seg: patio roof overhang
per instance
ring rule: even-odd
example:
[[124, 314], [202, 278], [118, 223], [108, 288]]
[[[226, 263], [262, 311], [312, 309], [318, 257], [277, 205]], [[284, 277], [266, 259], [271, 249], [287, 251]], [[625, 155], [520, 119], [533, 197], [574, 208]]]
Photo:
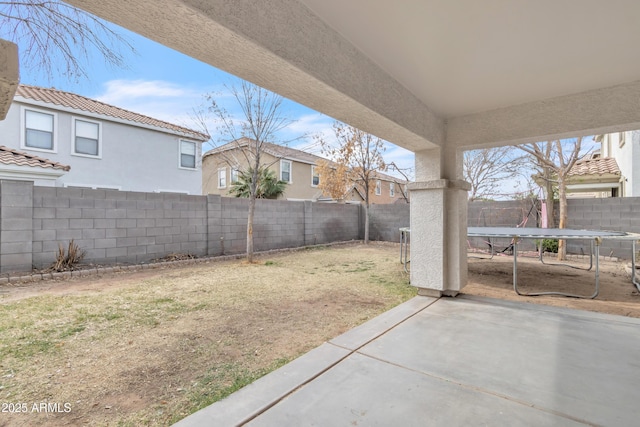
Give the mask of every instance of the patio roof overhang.
[[[636, 22], [640, 14], [640, 3], [633, 0], [615, 0], [607, 2], [577, 0], [524, 2], [411, 0], [397, 3], [389, 0], [275, 0], [267, 2], [207, 0], [154, 0], [97, 2], [90, 0], [72, 0], [68, 2], [134, 31], [411, 150], [417, 151], [447, 144], [470, 147], [512, 144], [553, 138], [602, 133], [640, 127], [640, 56], [637, 52], [640, 29]], [[594, 31], [594, 24], [607, 31]]]

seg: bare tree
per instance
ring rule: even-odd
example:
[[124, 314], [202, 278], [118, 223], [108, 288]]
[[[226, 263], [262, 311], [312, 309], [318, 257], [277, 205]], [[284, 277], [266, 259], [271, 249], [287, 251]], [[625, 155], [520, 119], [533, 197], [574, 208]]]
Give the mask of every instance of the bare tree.
[[95, 52], [104, 59], [105, 65], [121, 68], [126, 66], [124, 51], [136, 52], [132, 45], [108, 23], [82, 10], [58, 0], [18, 0], [14, 1], [0, 1], [0, 37], [8, 39], [19, 45], [21, 65], [26, 68], [35, 70], [50, 78], [57, 72], [72, 79], [88, 78], [87, 66]]
[[[253, 262], [254, 253], [253, 228], [256, 200], [261, 183], [261, 171], [272, 164], [264, 161], [263, 155], [266, 144], [278, 142], [278, 133], [294, 122], [283, 114], [282, 105], [284, 98], [274, 93], [243, 80], [239, 86], [226, 86], [241, 110], [241, 119], [235, 119], [216, 101], [214, 93], [205, 96], [210, 105], [209, 110], [216, 118], [219, 124], [220, 138], [232, 142], [235, 146], [233, 152], [242, 158], [242, 163], [235, 159], [228, 159], [229, 163], [237, 167], [246, 166], [244, 172], [251, 174], [248, 184], [248, 195], [249, 201], [247, 227], [247, 262]], [[285, 143], [291, 141], [279, 141]]]
[[[348, 125], [338, 122], [334, 122], [333, 129], [339, 145], [333, 146], [327, 141], [318, 138], [321, 145], [323, 154], [330, 158], [336, 164], [335, 168], [344, 170], [343, 178], [345, 182], [341, 183], [342, 188], [348, 188], [349, 184], [357, 186], [362, 192], [364, 198], [365, 220], [365, 228], [364, 243], [369, 244], [369, 218], [370, 196], [375, 189], [376, 171], [386, 171], [386, 166], [382, 154], [385, 150], [384, 143], [381, 139]], [[329, 175], [338, 176], [337, 172], [330, 175], [326, 173], [320, 177], [320, 188], [329, 183]]]
[[[582, 136], [572, 140], [558, 140], [522, 145], [518, 147], [527, 153], [535, 159], [534, 162], [538, 167], [540, 174], [539, 174], [547, 199], [547, 208], [553, 205], [553, 198], [549, 204], [549, 194], [553, 195], [553, 185], [557, 188], [559, 200], [559, 221], [558, 228], [565, 228], [567, 220], [567, 195], [566, 190], [569, 173], [574, 164], [583, 157], [582, 148]], [[566, 246], [564, 240], [560, 240], [558, 247], [558, 259], [562, 260], [566, 259]], [[553, 207], [551, 213], [553, 215]]]
[[401, 175], [404, 179], [399, 179], [394, 177], [393, 182], [399, 187], [401, 196], [407, 204], [410, 202], [408, 189], [407, 184], [411, 181], [413, 174], [413, 168], [402, 168], [398, 166], [395, 162], [391, 162], [391, 163], [387, 165], [387, 169], [395, 171]]
[[555, 164], [555, 152], [553, 149], [554, 145], [552, 141], [545, 142], [530, 144], [529, 147], [535, 154], [530, 154], [530, 160], [532, 160], [534, 167], [537, 172], [535, 177], [543, 191], [545, 198], [547, 221], [547, 228], [555, 228], [555, 189], [557, 186], [557, 181], [555, 178], [553, 169], [548, 164]]
[[522, 163], [522, 156], [515, 156], [515, 147], [506, 146], [506, 147], [489, 148], [467, 151], [464, 152], [463, 164], [463, 175], [465, 180], [471, 184], [471, 189], [469, 193], [469, 201], [491, 198], [500, 195], [500, 188], [502, 184], [518, 175], [521, 169]]

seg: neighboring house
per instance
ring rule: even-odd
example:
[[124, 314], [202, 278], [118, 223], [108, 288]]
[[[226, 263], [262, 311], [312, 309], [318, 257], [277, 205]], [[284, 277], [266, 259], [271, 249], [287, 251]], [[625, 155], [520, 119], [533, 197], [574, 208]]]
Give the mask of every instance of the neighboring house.
[[70, 167], [53, 161], [3, 146], [0, 146], [0, 179], [4, 179], [26, 181], [33, 181], [34, 185], [43, 186], [55, 186], [56, 180], [69, 171]]
[[[20, 85], [5, 120], [0, 122], [0, 144], [35, 158], [71, 166], [65, 173], [55, 178], [54, 186], [112, 189], [147, 192], [172, 192], [192, 194], [201, 194], [202, 173], [201, 166], [201, 144], [209, 139], [208, 135], [113, 106], [69, 92], [24, 85]], [[43, 182], [33, 179], [37, 186]]]
[[601, 150], [595, 153], [588, 159], [582, 160], [576, 163], [569, 174], [570, 179], [567, 187], [570, 197], [640, 197], [640, 131], [628, 131], [596, 136], [595, 140], [601, 143]]
[[[333, 201], [323, 195], [319, 187], [321, 178], [317, 171], [316, 165], [318, 161], [327, 159], [303, 151], [279, 145], [264, 142], [262, 158], [262, 163], [269, 165], [269, 169], [273, 170], [278, 178], [288, 184], [284, 193], [280, 198], [290, 200]], [[203, 173], [202, 189], [204, 194], [214, 194], [228, 196], [231, 184], [237, 179], [238, 171], [247, 169], [247, 162], [241, 151], [241, 147], [246, 147], [251, 140], [247, 138], [241, 138], [204, 153], [202, 161]], [[393, 203], [406, 200], [403, 196], [406, 192], [406, 183], [391, 176], [377, 172], [376, 187], [370, 199], [373, 204]], [[348, 194], [346, 202], [361, 202], [363, 198], [362, 190], [354, 187]]]

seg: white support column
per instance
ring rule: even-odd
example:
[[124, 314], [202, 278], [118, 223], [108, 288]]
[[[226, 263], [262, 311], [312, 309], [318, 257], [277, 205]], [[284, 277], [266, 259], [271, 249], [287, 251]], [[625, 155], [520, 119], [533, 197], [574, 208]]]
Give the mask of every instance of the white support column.
[[444, 149], [439, 148], [416, 152], [416, 182], [409, 186], [411, 193], [411, 284], [419, 288], [419, 294], [429, 296], [454, 296], [466, 285], [467, 279], [466, 239], [467, 219], [467, 192], [470, 188], [468, 184], [462, 180], [462, 152], [454, 149]]

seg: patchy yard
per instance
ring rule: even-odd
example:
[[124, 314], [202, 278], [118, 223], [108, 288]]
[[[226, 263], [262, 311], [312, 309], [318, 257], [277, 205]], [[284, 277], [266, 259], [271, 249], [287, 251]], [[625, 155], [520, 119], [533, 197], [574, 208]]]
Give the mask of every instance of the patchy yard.
[[230, 393], [326, 341], [416, 295], [398, 261], [397, 244], [372, 244], [313, 249], [258, 258], [258, 263], [250, 265], [242, 261], [215, 262], [182, 268], [117, 274], [103, 277], [0, 288], [0, 403], [6, 404], [0, 414], [0, 426], [67, 425], [168, 425]]
[[[0, 412], [0, 426], [116, 425], [121, 426], [168, 425], [230, 393], [326, 341], [416, 295], [399, 261], [398, 244], [372, 244], [368, 246], [356, 244], [331, 248], [321, 248], [261, 257], [252, 266], [241, 261], [214, 262], [189, 267], [118, 274], [97, 278], [0, 287], [0, 402], [5, 410], [27, 409], [21, 413]], [[521, 297], [512, 292], [511, 257], [498, 257], [491, 261], [469, 260], [469, 283], [463, 293], [640, 317], [640, 298], [620, 263], [601, 262], [601, 294], [595, 301], [558, 297]], [[519, 275], [523, 290], [560, 289], [571, 292], [590, 292], [594, 274], [564, 267], [541, 266], [536, 259], [519, 257]]]

